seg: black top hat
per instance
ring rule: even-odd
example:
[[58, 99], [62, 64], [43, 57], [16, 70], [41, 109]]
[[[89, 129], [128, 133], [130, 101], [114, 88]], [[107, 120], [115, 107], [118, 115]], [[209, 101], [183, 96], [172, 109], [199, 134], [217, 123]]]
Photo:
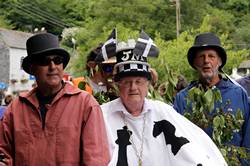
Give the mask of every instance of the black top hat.
[[227, 55], [224, 49], [224, 48], [221, 47], [221, 43], [219, 38], [213, 33], [209, 33], [211, 32], [207, 33], [203, 33], [196, 36], [193, 46], [189, 49], [188, 54], [188, 61], [191, 66], [195, 69], [194, 64], [193, 66], [193, 61], [197, 52], [198, 51], [203, 49], [210, 48], [214, 49], [218, 54], [220, 57], [222, 61], [222, 65], [219, 67], [220, 71], [225, 64], [227, 59]]
[[50, 33], [42, 33], [34, 35], [28, 39], [26, 43], [27, 53], [28, 55], [23, 59], [22, 66], [23, 70], [28, 73], [31, 74], [30, 71], [30, 66], [33, 62], [33, 61], [39, 57], [43, 56], [54, 55], [58, 55], [63, 57], [63, 67], [64, 69], [67, 65], [69, 61], [70, 57], [69, 53], [65, 50], [61, 48], [59, 48], [59, 41], [58, 37]]

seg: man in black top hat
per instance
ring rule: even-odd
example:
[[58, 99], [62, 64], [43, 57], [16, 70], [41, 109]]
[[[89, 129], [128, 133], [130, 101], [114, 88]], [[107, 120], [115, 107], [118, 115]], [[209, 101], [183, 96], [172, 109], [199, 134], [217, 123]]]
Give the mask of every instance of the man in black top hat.
[[[223, 108], [224, 112], [232, 111], [233, 114], [236, 114], [236, 112], [239, 108], [241, 110], [244, 118], [244, 122], [241, 128], [242, 130], [239, 132], [235, 132], [232, 140], [230, 144], [237, 146], [249, 148], [250, 146], [250, 135], [249, 112], [249, 107], [248, 102], [247, 95], [244, 90], [222, 74], [222, 69], [225, 64], [227, 59], [227, 55], [224, 49], [221, 45], [220, 39], [216, 35], [212, 33], [203, 33], [196, 36], [193, 46], [189, 49], [188, 54], [188, 61], [191, 66], [197, 71], [199, 77], [197, 81], [192, 82], [183, 90], [179, 92], [176, 96], [174, 107], [180, 114], [184, 114], [185, 111], [191, 111], [191, 106], [187, 108], [187, 98], [189, 90], [194, 87], [201, 85], [205, 90], [209, 88], [216, 88], [220, 91], [222, 98], [222, 103], [218, 102], [215, 102], [214, 109], [213, 113], [215, 113], [217, 108]], [[212, 137], [212, 130], [211, 126], [205, 129], [207, 134]], [[228, 100], [231, 102], [227, 104]]]
[[37, 84], [37, 86], [30, 91], [19, 96], [10, 104], [0, 124], [0, 151], [1, 159], [0, 164], [13, 165], [19, 165], [42, 166], [49, 165], [53, 166], [60, 165], [85, 165], [91, 166], [95, 165], [102, 166], [106, 166], [109, 160], [109, 156], [106, 136], [103, 118], [98, 104], [94, 98], [90, 94], [72, 86], [62, 80], [64, 71], [69, 61], [70, 57], [69, 53], [65, 50], [59, 47], [58, 37], [49, 33], [41, 33], [33, 36], [28, 39], [26, 44], [28, 56], [23, 59], [22, 66], [25, 72], [35, 76]]

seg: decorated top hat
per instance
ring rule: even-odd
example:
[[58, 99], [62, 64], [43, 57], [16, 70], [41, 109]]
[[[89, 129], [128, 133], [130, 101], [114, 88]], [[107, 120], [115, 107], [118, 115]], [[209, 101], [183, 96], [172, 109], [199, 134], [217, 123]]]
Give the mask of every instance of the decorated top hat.
[[63, 67], [64, 69], [67, 65], [70, 59], [70, 57], [69, 53], [65, 50], [59, 47], [59, 41], [58, 37], [50, 33], [40, 33], [35, 35], [34, 35], [29, 38], [26, 43], [27, 53], [28, 55], [23, 59], [22, 66], [23, 70], [28, 73], [31, 74], [30, 71], [30, 66], [34, 61], [42, 56], [55, 55], [62, 56], [63, 58]]
[[87, 62], [90, 61], [94, 61], [99, 64], [112, 64], [116, 63], [116, 58], [115, 56], [108, 58], [104, 60], [103, 58], [99, 59], [101, 57], [98, 57], [98, 54], [100, 54], [102, 50], [104, 44], [103, 43], [99, 43], [99, 45], [97, 47], [90, 51], [90, 53], [87, 58]]
[[191, 66], [195, 69], [194, 64], [193, 66], [193, 61], [196, 55], [197, 51], [209, 48], [213, 49], [217, 52], [220, 57], [222, 61], [222, 65], [218, 68], [221, 69], [225, 64], [227, 59], [227, 55], [224, 49], [221, 45], [220, 39], [213, 33], [209, 33], [211, 32], [207, 33], [203, 33], [196, 36], [193, 46], [189, 49], [188, 54], [188, 61]]
[[157, 57], [159, 53], [159, 51], [155, 44], [154, 44], [152, 40], [146, 33], [142, 31], [139, 38], [138, 38], [136, 42], [134, 39], [130, 39], [126, 42], [119, 42], [117, 43], [116, 37], [116, 33], [115, 29], [114, 29], [108, 39], [104, 44], [102, 48], [102, 50], [100, 54], [97, 58], [99, 60], [105, 60], [114, 56], [116, 57], [116, 64], [114, 67], [114, 81], [118, 81], [122, 78], [128, 76], [141, 76], [145, 77], [150, 80], [151, 79], [151, 75], [149, 70], [150, 66], [147, 61], [147, 57], [149, 56], [153, 57]]

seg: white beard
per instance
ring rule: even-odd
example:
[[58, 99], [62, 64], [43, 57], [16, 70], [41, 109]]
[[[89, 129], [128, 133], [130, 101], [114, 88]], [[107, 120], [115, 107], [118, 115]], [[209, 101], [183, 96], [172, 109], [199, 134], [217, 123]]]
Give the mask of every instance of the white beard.
[[201, 71], [200, 76], [200, 80], [204, 83], [209, 85], [212, 81], [214, 77], [215, 79], [216, 75], [217, 77], [219, 73], [219, 65], [220, 67], [219, 63], [211, 72], [205, 72]]

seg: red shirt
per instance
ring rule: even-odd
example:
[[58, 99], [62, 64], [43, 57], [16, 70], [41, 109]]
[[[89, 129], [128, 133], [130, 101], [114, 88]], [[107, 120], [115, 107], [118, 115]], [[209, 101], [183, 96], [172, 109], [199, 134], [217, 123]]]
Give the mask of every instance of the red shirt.
[[107, 166], [109, 161], [109, 154], [105, 129], [103, 118], [99, 105], [91, 95], [78, 89], [68, 84], [66, 84], [64, 88], [56, 95], [51, 104], [46, 105], [47, 111], [44, 130], [42, 127], [41, 115], [39, 109], [39, 103], [36, 97], [36, 88], [26, 94], [22, 94], [14, 100], [8, 108], [0, 125], [0, 153], [4, 153], [11, 161], [15, 165], [44, 166], [57, 166], [61, 165], [66, 166], [78, 165], [95, 166]]

